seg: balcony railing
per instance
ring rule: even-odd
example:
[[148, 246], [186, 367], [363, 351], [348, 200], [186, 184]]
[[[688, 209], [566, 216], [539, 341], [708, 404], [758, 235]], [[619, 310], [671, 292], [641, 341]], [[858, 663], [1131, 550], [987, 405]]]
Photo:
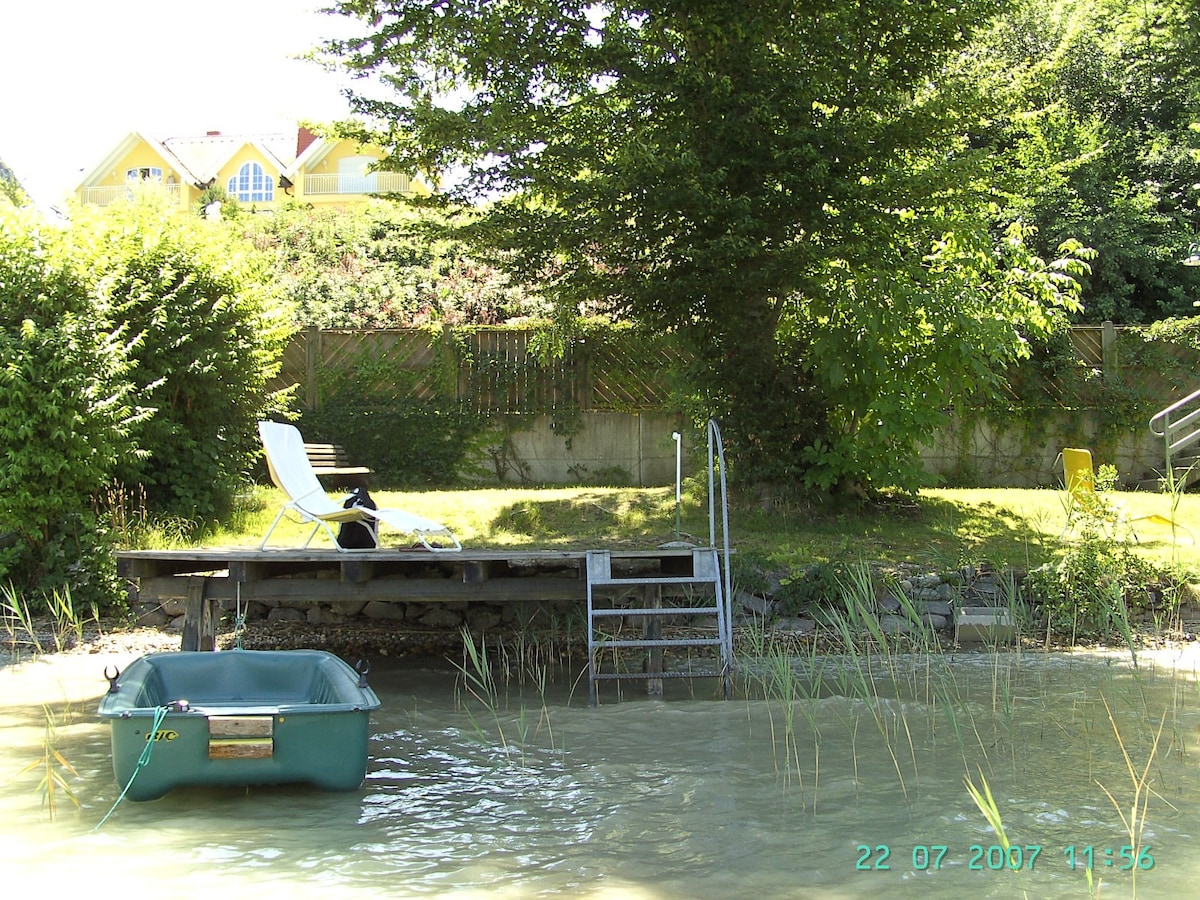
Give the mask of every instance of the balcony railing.
[[[87, 204], [106, 206], [119, 199], [132, 199], [136, 183], [119, 185], [87, 187], [82, 189], [82, 203]], [[180, 185], [175, 183], [155, 185], [167, 192], [173, 199], [178, 200], [180, 193]]]
[[362, 175], [335, 174], [329, 175], [308, 175], [304, 177], [303, 188], [305, 196], [326, 195], [342, 195], [410, 192], [410, 179], [407, 174], [390, 172], [373, 172]]

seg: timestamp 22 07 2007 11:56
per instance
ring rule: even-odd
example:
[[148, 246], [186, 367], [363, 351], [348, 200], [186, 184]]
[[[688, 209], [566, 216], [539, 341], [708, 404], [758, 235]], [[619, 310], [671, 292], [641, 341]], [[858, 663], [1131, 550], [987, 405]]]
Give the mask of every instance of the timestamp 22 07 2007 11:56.
[[[1137, 847], [1130, 845], [1115, 847], [1070, 844], [1061, 849], [1061, 858], [1071, 868], [1093, 869], [1098, 866], [1127, 871], [1135, 869], [1150, 870], [1156, 863], [1150, 846]], [[977, 871], [1034, 870], [1035, 863], [1043, 858], [1043, 846], [1031, 844], [1010, 846], [970, 844], [965, 859], [967, 869]], [[950, 845], [916, 844], [911, 847], [911, 868], [918, 871], [939, 871], [945, 866], [964, 862]], [[909, 861], [895, 853], [893, 847], [887, 844], [858, 844], [855, 866], [856, 871], [889, 871], [896, 862], [900, 868]]]

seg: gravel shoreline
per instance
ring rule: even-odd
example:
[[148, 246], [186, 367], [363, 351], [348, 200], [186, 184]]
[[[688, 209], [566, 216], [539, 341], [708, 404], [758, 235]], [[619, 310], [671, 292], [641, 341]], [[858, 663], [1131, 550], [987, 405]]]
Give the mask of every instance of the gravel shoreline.
[[[274, 623], [247, 626], [241, 636], [241, 645], [247, 649], [280, 649], [321, 648], [347, 659], [416, 656], [456, 656], [461, 653], [461, 636], [456, 632], [396, 628], [394, 623], [315, 626], [299, 623]], [[33, 621], [33, 633], [0, 632], [0, 667], [34, 658], [55, 655], [139, 655], [180, 650], [182, 638], [179, 629], [131, 625], [119, 622], [90, 623], [81, 633], [56, 631], [48, 621]], [[217, 648], [224, 650], [236, 647], [239, 639], [232, 629], [222, 628], [217, 635]]]
[[[362, 620], [341, 624], [314, 625], [302, 622], [270, 622], [248, 623], [240, 636], [240, 645], [246, 649], [288, 649], [315, 648], [327, 650], [352, 663], [358, 660], [418, 658], [462, 659], [462, 633], [458, 629], [415, 627], [407, 622]], [[81, 634], [56, 630], [48, 619], [32, 621], [32, 636], [27, 629], [0, 631], [0, 668], [30, 659], [64, 655], [134, 657], [151, 653], [181, 650], [182, 632], [174, 627], [137, 625], [116, 621], [87, 624]], [[1194, 619], [1172, 633], [1142, 634], [1137, 653], [1200, 654], [1200, 622]], [[1056, 652], [1130, 652], [1124, 645], [1113, 647], [1090, 645], [1070, 646], [1056, 643], [1050, 646], [1025, 644], [1028, 650]], [[562, 636], [545, 640], [564, 660], [575, 654], [586, 660], [586, 638], [579, 634], [578, 646], [562, 643]], [[796, 653], [810, 653], [802, 646], [815, 639], [822, 644], [819, 635], [775, 631], [775, 639], [785, 645], [797, 643]], [[216, 638], [217, 650], [230, 650], [239, 645], [239, 637], [228, 622], [221, 622]], [[509, 636], [501, 629], [496, 632], [497, 645]]]

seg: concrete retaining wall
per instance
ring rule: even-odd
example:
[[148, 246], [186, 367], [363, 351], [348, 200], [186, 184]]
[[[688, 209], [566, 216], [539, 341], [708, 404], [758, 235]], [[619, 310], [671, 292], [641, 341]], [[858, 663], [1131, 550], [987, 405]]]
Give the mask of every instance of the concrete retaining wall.
[[[1095, 465], [1114, 464], [1127, 487], [1164, 469], [1162, 443], [1146, 429], [1125, 434], [1115, 441], [1096, 441], [1094, 424], [1086, 414], [1075, 413], [1048, 427], [1002, 429], [987, 423], [975, 423], [969, 434], [964, 434], [960, 423], [933, 435], [921, 452], [927, 471], [940, 477], [944, 483], [968, 486], [1009, 487], [1060, 486], [1062, 473], [1058, 456], [1063, 447], [1080, 446], [1092, 449]], [[686, 442], [704, 439], [683, 428], [678, 417], [660, 413], [623, 413], [598, 411], [580, 413], [581, 428], [568, 439], [555, 432], [548, 417], [538, 417], [529, 428], [511, 434], [513, 464], [508, 479], [551, 484], [568, 484], [595, 481], [653, 487], [675, 484], [675, 431], [684, 432], [683, 453], [704, 452], [704, 447], [689, 447]], [[685, 460], [685, 475], [691, 470]]]
[[549, 417], [537, 417], [529, 428], [511, 434], [512, 463], [508, 480], [524, 479], [534, 483], [566, 484], [595, 481], [611, 484], [623, 483], [645, 487], [674, 485], [676, 469], [676, 444], [671, 434], [681, 428], [678, 417], [660, 413], [624, 413], [596, 411], [580, 413], [582, 427], [569, 437], [555, 433]]

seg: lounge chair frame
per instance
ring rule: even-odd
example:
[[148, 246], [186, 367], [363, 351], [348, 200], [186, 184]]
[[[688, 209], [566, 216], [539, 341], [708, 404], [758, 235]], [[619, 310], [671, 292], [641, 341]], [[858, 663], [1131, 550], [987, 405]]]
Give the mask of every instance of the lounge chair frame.
[[346, 507], [329, 496], [317, 477], [305, 452], [303, 438], [295, 426], [285, 423], [263, 421], [258, 424], [271, 481], [288, 497], [261, 541], [260, 550], [266, 550], [272, 533], [287, 514], [292, 511], [304, 521], [313, 523], [313, 527], [302, 547], [307, 548], [317, 533], [323, 528], [339, 552], [358, 552], [339, 545], [332, 525], [353, 522], [363, 523], [371, 534], [375, 550], [379, 547], [378, 531], [380, 523], [413, 535], [425, 549], [438, 553], [462, 551], [461, 543], [445, 525], [403, 510], [395, 509], [374, 509], [358, 506]]

